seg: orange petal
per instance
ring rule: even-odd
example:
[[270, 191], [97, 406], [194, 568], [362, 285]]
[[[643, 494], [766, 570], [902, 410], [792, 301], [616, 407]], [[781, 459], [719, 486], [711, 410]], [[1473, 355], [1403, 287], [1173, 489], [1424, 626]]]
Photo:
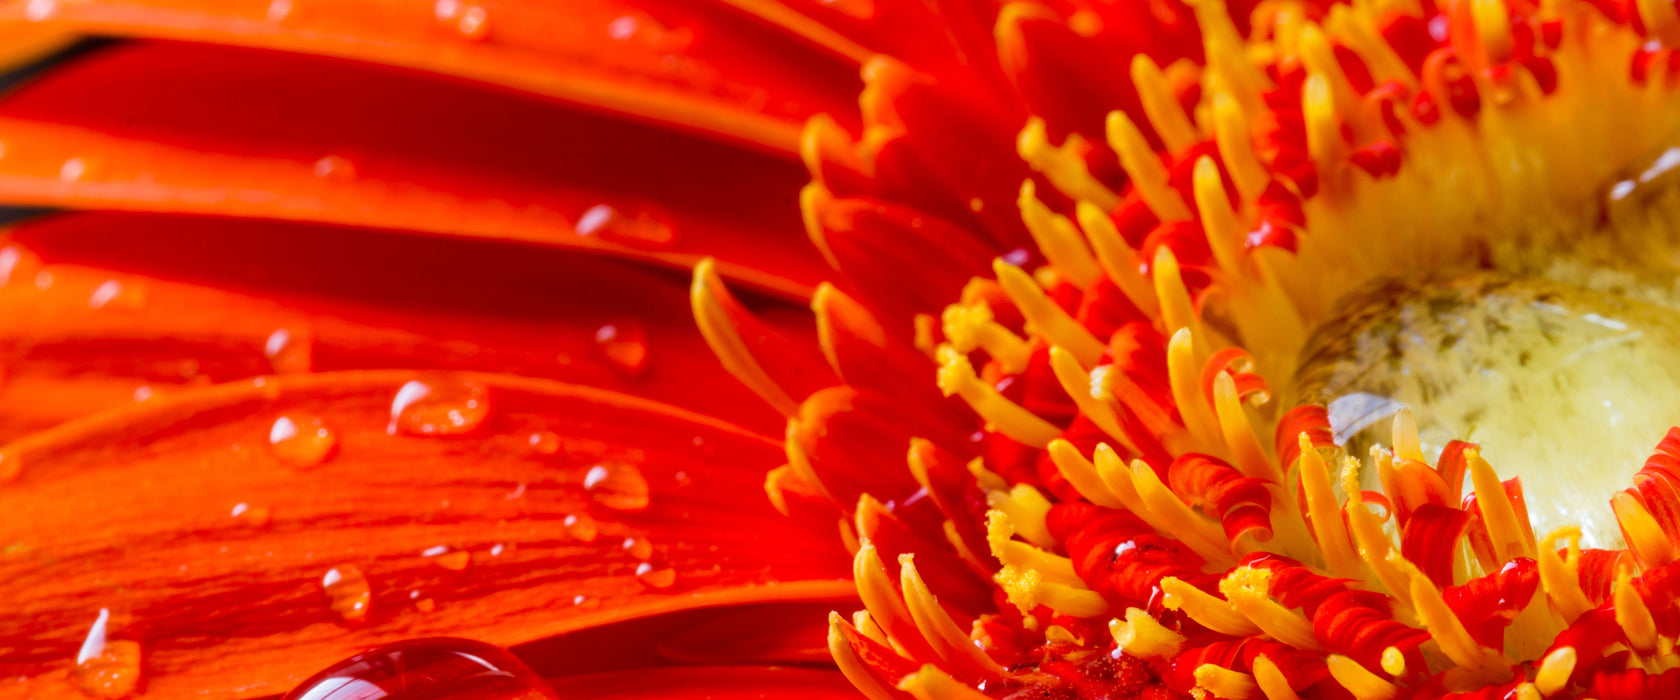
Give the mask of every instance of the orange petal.
[[855, 114], [856, 68], [807, 46], [781, 30], [707, 3], [609, 0], [582, 0], [564, 3], [463, 0], [388, 2], [381, 0], [102, 0], [70, 3], [46, 0], [0, 6], [0, 24], [32, 21], [43, 30], [92, 35], [181, 39], [349, 58], [460, 77], [681, 126], [764, 149], [791, 154], [796, 149], [801, 125], [813, 113]]
[[[88, 413], [192, 386], [277, 373], [386, 368], [490, 370], [631, 392], [776, 436], [784, 431], [783, 419], [758, 404], [707, 352], [688, 313], [687, 291], [679, 280], [634, 266], [569, 252], [288, 223], [104, 213], [49, 216], [18, 226], [13, 246], [0, 243], [0, 437], [5, 440]], [[791, 305], [783, 312], [762, 314], [792, 335], [800, 329], [779, 321], [804, 315]], [[32, 259], [37, 252], [48, 260], [73, 263], [40, 264]]]
[[610, 253], [687, 269], [707, 254], [719, 258], [723, 274], [790, 296], [807, 298], [827, 269], [799, 232], [797, 193], [806, 176], [794, 163], [693, 137], [565, 108], [510, 93], [388, 68], [328, 59], [205, 45], [145, 42], [108, 48], [66, 63], [0, 100], [0, 139], [7, 149], [0, 163], [0, 202], [17, 205], [228, 215], [404, 229], [431, 234], [514, 240]]
[[[469, 636], [505, 646], [643, 614], [740, 602], [850, 598], [844, 555], [830, 533], [794, 529], [760, 496], [761, 466], [781, 461], [778, 444], [724, 423], [642, 399], [578, 386], [502, 375], [388, 370], [286, 376], [212, 387], [100, 414], [12, 443], [0, 452], [17, 479], [0, 490], [1, 594], [12, 616], [0, 620], [2, 690], [37, 698], [78, 695], [66, 678], [88, 626], [102, 607], [111, 611], [110, 638], [139, 641], [147, 696], [228, 698], [276, 694], [332, 660], [399, 638], [435, 635]], [[314, 445], [316, 424], [329, 430], [335, 450], [300, 450]], [[281, 416], [307, 428], [285, 432], [274, 427]], [[531, 433], [551, 430], [553, 441], [532, 442]], [[315, 455], [315, 466], [299, 466], [298, 452]]]

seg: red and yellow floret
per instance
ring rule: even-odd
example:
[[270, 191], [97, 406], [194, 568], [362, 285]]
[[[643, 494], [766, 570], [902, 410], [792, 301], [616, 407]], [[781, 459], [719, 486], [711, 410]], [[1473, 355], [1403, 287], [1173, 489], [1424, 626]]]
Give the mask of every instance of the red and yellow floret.
[[[1303, 347], [1342, 299], [1376, 279], [1465, 266], [1531, 275], [1617, 248], [1641, 253], [1651, 220], [1623, 221], [1604, 239], [1582, 237], [1606, 182], [1680, 130], [1680, 12], [1670, 0], [1364, 0], [1346, 4], [1280, 0], [1241, 2], [1139, 3], [1131, 19], [1189, 44], [1121, 51], [1106, 43], [1125, 13], [1108, 5], [1009, 3], [996, 24], [997, 52], [1012, 94], [982, 76], [942, 83], [943, 74], [881, 59], [866, 72], [865, 132], [858, 141], [820, 118], [807, 130], [806, 226], [843, 278], [814, 304], [827, 359], [849, 394], [787, 390], [825, 371], [770, 368], [770, 341], [718, 320], [743, 315], [705, 270], [695, 283], [702, 326], [739, 375], [789, 413], [788, 463], [766, 485], [784, 512], [838, 505], [865, 611], [831, 619], [830, 649], [851, 680], [871, 698], [1094, 697], [1631, 697], [1679, 690], [1680, 428], [1608, 504], [1627, 549], [1583, 549], [1578, 526], [1536, 536], [1524, 491], [1553, 485], [1501, 478], [1475, 443], [1448, 442], [1431, 464], [1411, 412], [1396, 413], [1389, 445], [1345, 455], [1324, 406], [1298, 396]], [[1045, 66], [1074, 59], [1033, 43], [1044, 22], [1126, 56], [1124, 84], [1098, 119], [1077, 103], [1045, 109]], [[954, 132], [979, 137], [1018, 117], [1014, 165], [989, 160], [994, 140], [931, 162]], [[945, 133], [930, 133], [929, 111], [976, 99]], [[999, 221], [999, 179], [1010, 182], [1015, 221]], [[908, 446], [908, 471], [890, 462]]]

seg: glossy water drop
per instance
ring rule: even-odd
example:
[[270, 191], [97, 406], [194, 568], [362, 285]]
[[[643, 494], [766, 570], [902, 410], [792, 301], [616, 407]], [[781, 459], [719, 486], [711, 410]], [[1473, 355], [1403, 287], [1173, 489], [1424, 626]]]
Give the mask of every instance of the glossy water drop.
[[643, 584], [656, 589], [666, 589], [674, 585], [677, 576], [676, 571], [672, 568], [643, 561], [635, 570], [637, 580]]
[[310, 372], [312, 363], [312, 344], [310, 335], [306, 330], [290, 328], [279, 328], [272, 332], [264, 342], [264, 353], [276, 374], [298, 374]]
[[542, 455], [552, 455], [558, 453], [560, 446], [560, 437], [551, 431], [545, 430], [539, 430], [531, 432], [527, 438], [527, 443], [534, 453]]
[[637, 207], [635, 211], [627, 212], [606, 204], [599, 204], [585, 211], [577, 220], [575, 230], [578, 235], [644, 247], [670, 245], [675, 239], [675, 230], [669, 222], [669, 217], [660, 210], [649, 205]]
[[358, 567], [351, 565], [344, 565], [327, 570], [322, 579], [322, 587], [327, 599], [329, 609], [348, 622], [359, 622], [366, 618], [371, 600], [371, 588], [368, 580]]
[[88, 168], [87, 162], [81, 158], [69, 158], [61, 166], [59, 176], [62, 181], [69, 182], [75, 182], [80, 180], [87, 174]]
[[460, 35], [470, 40], [483, 40], [488, 36], [490, 29], [490, 20], [487, 9], [475, 3], [470, 3], [462, 6], [455, 26]]
[[109, 609], [101, 609], [96, 620], [86, 636], [76, 658], [76, 664], [70, 675], [71, 682], [85, 694], [94, 698], [118, 698], [132, 695], [138, 689], [141, 676], [141, 656], [139, 644], [133, 641], [108, 639]]
[[598, 526], [594, 520], [586, 515], [575, 514], [566, 516], [563, 522], [567, 535], [582, 542], [592, 542], [597, 538], [599, 533]]
[[685, 50], [693, 43], [693, 31], [686, 27], [669, 28], [661, 24], [651, 16], [642, 12], [632, 12], [619, 16], [607, 24], [606, 31], [608, 36], [616, 41], [636, 44], [655, 51], [670, 52], [680, 52]]
[[391, 434], [426, 435], [459, 435], [469, 433], [481, 426], [489, 411], [488, 391], [483, 386], [471, 381], [424, 381], [414, 380], [404, 384], [393, 399], [387, 432]]
[[17, 246], [7, 246], [0, 249], [0, 287], [9, 286], [14, 280], [26, 282], [39, 273], [42, 264], [38, 256], [31, 252]]
[[340, 181], [346, 181], [354, 179], [356, 175], [356, 169], [353, 163], [346, 158], [336, 155], [327, 155], [316, 161], [313, 166], [313, 174], [318, 178]]
[[278, 417], [271, 427], [268, 438], [272, 453], [283, 462], [296, 467], [312, 467], [325, 463], [335, 454], [338, 446], [337, 436], [316, 416], [303, 413], [295, 413]]
[[271, 519], [271, 512], [267, 507], [255, 506], [242, 502], [232, 507], [231, 516], [244, 525], [258, 528], [265, 527]]
[[645, 561], [651, 557], [653, 553], [653, 546], [651, 542], [645, 538], [637, 538], [631, 537], [624, 540], [622, 544], [623, 550], [628, 553], [634, 558]]
[[432, 598], [423, 596], [419, 590], [410, 591], [409, 597], [415, 609], [420, 612], [425, 613], [435, 612], [436, 604]]
[[599, 354], [622, 375], [631, 379], [638, 377], [645, 371], [648, 360], [648, 346], [646, 329], [640, 322], [627, 321], [600, 326], [595, 333], [596, 348]]
[[272, 23], [278, 23], [282, 22], [290, 16], [293, 8], [293, 4], [292, 0], [272, 0], [268, 6], [266, 12], [266, 20]]
[[463, 571], [470, 563], [470, 554], [463, 550], [452, 550], [444, 545], [438, 545], [423, 551], [422, 556], [432, 559], [435, 564], [442, 568], [452, 571]]
[[25, 18], [30, 21], [43, 21], [51, 18], [57, 11], [57, 0], [29, 0], [24, 9]]
[[556, 696], [538, 676], [508, 651], [482, 642], [453, 638], [427, 638], [400, 642], [380, 647], [348, 658], [311, 677], [285, 696], [284, 700], [556, 700]]
[[591, 467], [585, 474], [584, 485], [596, 502], [609, 508], [624, 511], [637, 511], [646, 509], [649, 504], [649, 486], [640, 469], [632, 465], [618, 462], [605, 462]]

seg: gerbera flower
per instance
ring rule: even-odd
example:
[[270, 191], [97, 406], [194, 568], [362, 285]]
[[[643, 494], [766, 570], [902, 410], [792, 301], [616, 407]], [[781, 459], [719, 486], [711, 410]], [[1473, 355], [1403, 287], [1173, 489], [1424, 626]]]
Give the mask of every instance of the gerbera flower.
[[[551, 675], [601, 669], [589, 646], [659, 634], [667, 661], [798, 662], [801, 622], [823, 624], [838, 672], [867, 697], [1629, 697], [1680, 692], [1673, 574], [1680, 432], [1669, 432], [1676, 334], [1670, 260], [1680, 12], [1667, 0], [1382, 2], [825, 2], [547, 9], [447, 1], [418, 8], [279, 0], [245, 6], [33, 0], [6, 8], [32, 50], [71, 34], [144, 37], [55, 65], [0, 102], [0, 196], [23, 205], [104, 211], [30, 218], [1, 252], [15, 350], [6, 392], [32, 398], [11, 412], [0, 590], [21, 612], [3, 633], [18, 693], [271, 695], [337, 657], [386, 641], [446, 632], [517, 645]], [[689, 303], [720, 364], [787, 418], [784, 435], [691, 356], [700, 340], [668, 311], [670, 279], [602, 256], [653, 267], [696, 263]], [[557, 680], [580, 694], [720, 680], [701, 671]], [[555, 108], [552, 97], [688, 128], [751, 151]], [[633, 616], [752, 602], [672, 641], [677, 618], [591, 630]], [[833, 692], [832, 676], [760, 672], [752, 680], [787, 693]], [[798, 155], [811, 179], [796, 198], [812, 250], [788, 243], [796, 179], [776, 156]], [[845, 605], [854, 585], [863, 609], [823, 619], [801, 607]], [[815, 333], [776, 300], [809, 296]]]

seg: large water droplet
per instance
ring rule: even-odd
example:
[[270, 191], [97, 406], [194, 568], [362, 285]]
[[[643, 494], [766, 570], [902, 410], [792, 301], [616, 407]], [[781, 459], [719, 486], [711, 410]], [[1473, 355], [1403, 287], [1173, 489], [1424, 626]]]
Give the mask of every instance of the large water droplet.
[[72, 683], [86, 695], [96, 698], [119, 698], [133, 694], [138, 688], [141, 675], [141, 661], [140, 648], [138, 642], [108, 639], [109, 609], [101, 609], [96, 620], [86, 636], [76, 658], [76, 664], [70, 675]]
[[574, 229], [581, 236], [592, 237], [644, 247], [669, 245], [675, 240], [675, 232], [667, 214], [651, 205], [638, 206], [634, 211], [627, 212], [606, 204], [598, 204], [580, 214]]
[[14, 281], [28, 282], [39, 273], [42, 264], [38, 256], [27, 250], [17, 246], [7, 246], [0, 249], [0, 287], [9, 285]]
[[640, 469], [632, 465], [618, 462], [607, 462], [592, 466], [585, 474], [584, 485], [596, 502], [612, 509], [626, 511], [637, 511], [646, 509], [649, 504], [649, 486]]
[[368, 580], [358, 567], [351, 565], [343, 565], [328, 570], [322, 579], [322, 587], [327, 599], [329, 609], [347, 622], [356, 622], [366, 619], [371, 601], [371, 588]]
[[648, 359], [648, 346], [646, 329], [640, 322], [626, 321], [601, 326], [597, 331], [595, 337], [597, 351], [614, 369], [627, 378], [633, 379], [640, 376], [645, 370]]
[[272, 332], [264, 343], [264, 353], [276, 374], [298, 374], [310, 372], [312, 359], [312, 344], [310, 334], [306, 329], [280, 328]]
[[414, 380], [403, 385], [394, 397], [391, 408], [391, 418], [387, 432], [393, 434], [402, 433], [412, 435], [456, 435], [468, 433], [478, 428], [487, 416], [490, 404], [486, 388], [472, 381], [424, 381]]
[[643, 584], [652, 588], [659, 589], [670, 588], [676, 582], [677, 574], [673, 568], [644, 561], [635, 570], [637, 580]]
[[335, 454], [338, 444], [337, 437], [323, 423], [319, 417], [303, 413], [280, 416], [272, 425], [268, 438], [273, 454], [282, 461], [293, 466], [310, 467], [319, 465], [329, 460]]
[[311, 677], [285, 696], [284, 700], [442, 700], [448, 698], [479, 700], [557, 700], [555, 695], [534, 672], [505, 650], [481, 642], [451, 638], [431, 638], [398, 642], [350, 657]]

